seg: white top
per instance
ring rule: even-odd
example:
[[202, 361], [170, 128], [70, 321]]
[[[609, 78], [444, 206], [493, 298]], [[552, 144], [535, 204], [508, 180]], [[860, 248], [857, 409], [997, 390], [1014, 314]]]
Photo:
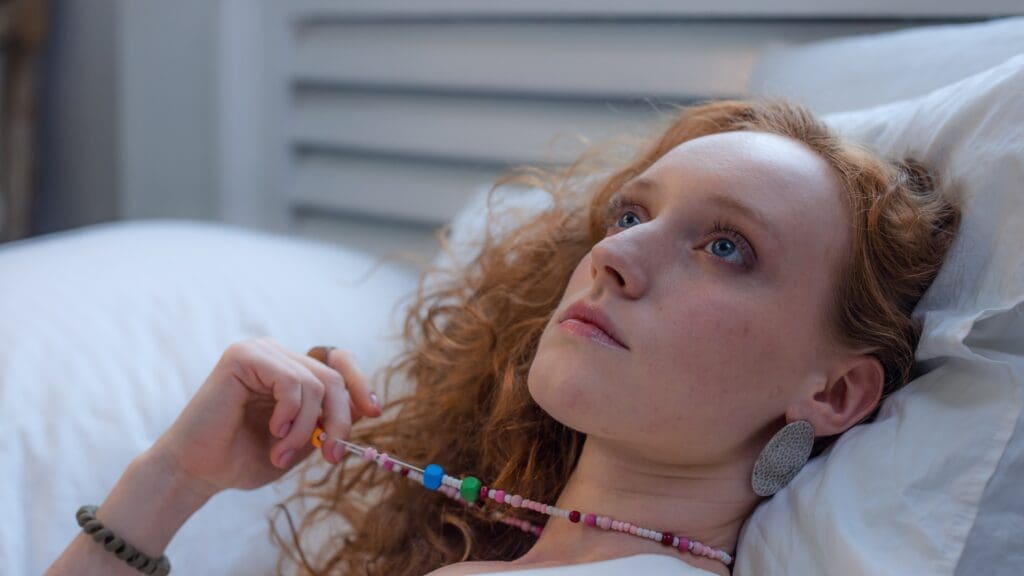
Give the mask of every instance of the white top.
[[715, 576], [713, 573], [693, 566], [678, 558], [664, 554], [642, 553], [625, 557], [575, 564], [566, 566], [506, 571], [497, 574], [513, 574], [520, 576], [618, 576], [625, 574], [649, 576]]

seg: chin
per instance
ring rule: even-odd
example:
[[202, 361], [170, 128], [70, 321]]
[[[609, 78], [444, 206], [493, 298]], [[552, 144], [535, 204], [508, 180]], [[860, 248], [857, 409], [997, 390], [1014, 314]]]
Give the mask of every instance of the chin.
[[535, 402], [554, 419], [575, 430], [586, 433], [586, 423], [590, 421], [595, 402], [594, 393], [600, 387], [594, 385], [597, 371], [594, 366], [568, 359], [562, 354], [545, 354], [539, 350], [531, 366], [528, 378], [528, 390]]

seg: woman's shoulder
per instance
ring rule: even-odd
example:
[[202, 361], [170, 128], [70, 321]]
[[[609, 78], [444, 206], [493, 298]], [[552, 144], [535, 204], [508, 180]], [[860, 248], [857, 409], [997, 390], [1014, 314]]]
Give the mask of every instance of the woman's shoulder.
[[449, 565], [429, 573], [429, 576], [464, 576], [497, 573], [507, 573], [519, 576], [585, 576], [618, 575], [627, 570], [646, 575], [701, 576], [714, 576], [711, 572], [695, 567], [678, 558], [664, 554], [644, 553], [611, 559], [577, 564], [563, 565], [551, 563], [526, 567], [508, 562], [463, 562]]

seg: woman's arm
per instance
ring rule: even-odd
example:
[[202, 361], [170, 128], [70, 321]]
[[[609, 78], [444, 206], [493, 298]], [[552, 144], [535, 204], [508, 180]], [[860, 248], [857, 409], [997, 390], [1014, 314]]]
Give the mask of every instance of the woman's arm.
[[[173, 537], [189, 517], [206, 503], [212, 496], [190, 485], [169, 459], [150, 449], [132, 461], [97, 511], [97, 519], [119, 536], [147, 555], [157, 558], [162, 554]], [[105, 549], [88, 535], [80, 530], [68, 547], [48, 569], [44, 576], [76, 575], [81, 576], [137, 576], [139, 571]], [[53, 519], [57, 521], [76, 522], [72, 514], [67, 519]]]
[[[151, 557], [158, 558], [186, 520], [220, 490], [233, 489], [252, 490], [277, 480], [316, 449], [311, 438], [320, 421], [327, 437], [319, 441], [325, 460], [336, 465], [345, 454], [340, 440], [350, 437], [352, 424], [364, 416], [380, 417], [381, 410], [367, 381], [346, 350], [315, 347], [306, 355], [297, 354], [266, 337], [233, 343], [172, 425], [148, 450], [133, 460], [97, 512], [97, 519], [118, 536]], [[138, 571], [81, 532], [48, 570], [45, 576], [78, 575], [136, 575]], [[76, 522], [70, 513], [68, 518], [53, 521]]]

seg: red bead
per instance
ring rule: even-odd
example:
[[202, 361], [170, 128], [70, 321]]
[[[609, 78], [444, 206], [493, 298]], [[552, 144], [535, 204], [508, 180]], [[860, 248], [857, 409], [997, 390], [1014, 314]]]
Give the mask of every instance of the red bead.
[[484, 500], [487, 496], [489, 489], [486, 485], [481, 485], [479, 494], [479, 498], [480, 500]]
[[574, 510], [570, 512], [569, 517], [570, 521], [576, 523], [580, 522], [581, 515], [579, 511]]
[[671, 546], [674, 536], [673, 534], [666, 532], [662, 535], [661, 543], [667, 546]]
[[403, 467], [400, 473], [403, 476], [408, 476], [409, 472], [409, 468], [407, 468]]

